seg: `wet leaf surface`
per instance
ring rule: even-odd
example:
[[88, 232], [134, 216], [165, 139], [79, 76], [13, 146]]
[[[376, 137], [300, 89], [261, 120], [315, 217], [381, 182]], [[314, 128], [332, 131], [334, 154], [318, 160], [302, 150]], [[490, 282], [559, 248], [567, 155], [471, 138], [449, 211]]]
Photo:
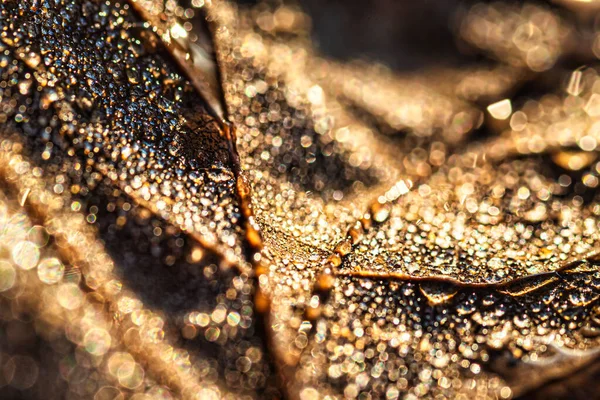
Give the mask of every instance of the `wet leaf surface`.
[[[0, 340], [1, 388], [9, 397], [52, 398], [457, 398], [566, 397], [593, 394], [600, 343], [600, 300], [598, 175], [598, 73], [592, 68], [563, 72], [562, 62], [582, 55], [582, 46], [572, 44], [574, 19], [542, 6], [477, 5], [463, 14], [458, 35], [467, 43], [499, 60], [496, 65], [475, 63], [467, 69], [432, 70], [405, 77], [366, 62], [341, 64], [319, 56], [308, 37], [308, 17], [294, 6], [237, 6], [228, 2], [8, 0], [0, 4], [0, 177], [1, 181], [0, 322], [7, 335]], [[562, 77], [547, 94], [522, 94], [531, 85], [558, 74]]]

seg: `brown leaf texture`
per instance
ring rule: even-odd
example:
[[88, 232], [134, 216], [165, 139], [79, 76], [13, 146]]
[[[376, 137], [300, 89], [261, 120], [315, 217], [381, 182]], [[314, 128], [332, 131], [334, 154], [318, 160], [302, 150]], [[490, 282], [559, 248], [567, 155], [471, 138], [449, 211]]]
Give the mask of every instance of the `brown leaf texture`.
[[[569, 1], [562, 8], [537, 5], [476, 4], [458, 12], [456, 35], [461, 47], [480, 56], [464, 68], [442, 67], [401, 74], [369, 61], [339, 62], [321, 55], [310, 39], [310, 19], [297, 5], [266, 2], [247, 7], [227, 2], [140, 0], [6, 0], [0, 4], [0, 318], [0, 389], [3, 398], [260, 399], [581, 398], [596, 395], [600, 330], [600, 208], [598, 204], [600, 120], [599, 78], [595, 68], [597, 35]], [[588, 68], [570, 68], [582, 60]]]

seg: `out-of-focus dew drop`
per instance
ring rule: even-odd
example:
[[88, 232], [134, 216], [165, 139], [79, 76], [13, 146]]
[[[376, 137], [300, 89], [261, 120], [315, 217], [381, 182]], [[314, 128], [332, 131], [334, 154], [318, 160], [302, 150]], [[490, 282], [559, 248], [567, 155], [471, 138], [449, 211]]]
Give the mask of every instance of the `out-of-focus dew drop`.
[[114, 296], [118, 295], [121, 291], [123, 286], [121, 282], [115, 279], [112, 280], [105, 284], [105, 290], [110, 294]]
[[210, 341], [208, 342], [213, 342], [217, 341], [221, 333], [220, 329], [217, 327], [211, 327], [206, 330], [205, 335], [206, 340]]
[[3, 260], [0, 260], [0, 292], [6, 291], [10, 289], [14, 286], [16, 279], [16, 273], [15, 269], [11, 263]]
[[17, 355], [10, 358], [3, 366], [2, 371], [5, 379], [8, 384], [16, 389], [23, 390], [30, 388], [36, 383], [39, 373], [39, 368], [36, 362], [31, 357], [25, 356]]
[[508, 119], [511, 115], [512, 111], [512, 107], [510, 99], [505, 99], [498, 102], [492, 104], [487, 107], [488, 111], [493, 118], [500, 120], [504, 120]]
[[133, 400], [153, 400], [155, 399], [145, 393], [135, 393], [128, 399]]
[[198, 393], [196, 397], [198, 399], [217, 400], [221, 399], [221, 395], [217, 389], [209, 388], [201, 388]]
[[50, 237], [45, 227], [38, 225], [31, 227], [27, 233], [27, 239], [35, 244], [39, 247], [43, 247], [47, 245]]
[[68, 310], [74, 310], [78, 308], [82, 305], [83, 301], [83, 296], [77, 284], [73, 283], [65, 283], [60, 285], [57, 291], [57, 297], [59, 304], [63, 307]]
[[592, 51], [595, 57], [600, 59], [600, 32], [596, 32], [594, 36], [594, 40], [592, 46]]
[[84, 344], [86, 351], [91, 354], [97, 356], [102, 356], [107, 353], [111, 346], [112, 339], [110, 333], [106, 330], [102, 328], [91, 328], [86, 334], [84, 338]]
[[112, 376], [116, 377], [118, 376], [118, 372], [122, 365], [129, 363], [136, 363], [133, 357], [130, 353], [124, 352], [114, 352], [109, 358], [107, 363], [107, 367], [109, 372]]
[[518, 112], [513, 113], [511, 118], [510, 121], [510, 126], [512, 130], [517, 131], [522, 131], [527, 125], [527, 116], [524, 112], [520, 111], [516, 111]]
[[136, 310], [131, 313], [131, 319], [134, 324], [138, 326], [140, 326], [145, 323], [148, 317], [148, 310]]
[[513, 394], [511, 389], [507, 386], [504, 386], [500, 391], [500, 397], [504, 399], [508, 399], [512, 397]]
[[134, 362], [122, 363], [117, 372], [117, 377], [120, 385], [128, 389], [133, 390], [139, 387], [142, 383], [144, 379], [145, 373], [143, 368], [138, 364]]
[[587, 152], [592, 151], [594, 151], [597, 147], [598, 143], [596, 138], [592, 136], [586, 135], [578, 140], [578, 144], [581, 149]]
[[600, 116], [600, 95], [595, 93], [593, 93], [590, 97], [584, 108], [585, 112], [591, 117], [596, 117]]
[[185, 38], [189, 35], [188, 34], [184, 27], [182, 26], [178, 23], [174, 23], [170, 29], [170, 33], [172, 38], [174, 39]]
[[301, 390], [300, 395], [300, 399], [303, 400], [315, 400], [319, 398], [320, 397], [319, 393], [315, 388], [311, 387], [306, 387]]
[[196, 337], [198, 333], [197, 329], [194, 325], [190, 324], [186, 324], [181, 330], [182, 336], [186, 339], [190, 340]]
[[156, 385], [146, 392], [152, 399], [159, 400], [171, 400], [173, 399], [173, 395], [171, 393], [167, 388], [160, 386]]
[[582, 71], [578, 70], [575, 70], [571, 75], [567, 88], [567, 93], [573, 96], [579, 96], [581, 93], [583, 89], [581, 84], [582, 76], [583, 76]]
[[165, 336], [164, 330], [158, 327], [148, 329], [144, 330], [145, 336], [143, 338], [151, 343], [156, 343], [161, 342], [164, 338], [164, 334]]
[[489, 4], [478, 3], [471, 8], [464, 19], [461, 28], [461, 35], [466, 41], [483, 50], [491, 52], [495, 57], [514, 66], [525, 67], [536, 72], [542, 72], [552, 68], [565, 49], [568, 30], [569, 26], [560, 17], [544, 7], [527, 4], [520, 6], [496, 2]]
[[60, 375], [64, 380], [68, 381], [70, 374], [74, 371], [77, 366], [77, 363], [74, 356], [72, 354], [68, 354], [61, 358], [58, 364], [58, 370]]
[[512, 112], [512, 105], [510, 99], [505, 99], [491, 104], [487, 107], [487, 111], [491, 118], [486, 118], [486, 122], [488, 127], [492, 130], [498, 132], [504, 131], [510, 127], [510, 119]]
[[200, 247], [196, 247], [191, 251], [190, 256], [190, 261], [196, 263], [201, 261], [204, 255], [204, 251]]
[[47, 258], [41, 261], [38, 266], [37, 270], [39, 279], [43, 282], [47, 284], [53, 284], [57, 283], [63, 279], [65, 268], [63, 264], [59, 259], [53, 257], [51, 258]]
[[12, 258], [16, 265], [25, 270], [29, 270], [35, 268], [39, 261], [40, 253], [38, 246], [33, 243], [29, 241], [21, 241], [14, 246], [12, 252]]
[[227, 316], [227, 324], [233, 327], [237, 326], [240, 322], [241, 318], [239, 313], [235, 311], [231, 311]]
[[119, 299], [118, 304], [118, 308], [121, 313], [125, 314], [129, 314], [137, 310], [141, 309], [143, 305], [141, 301], [137, 299], [128, 296], [124, 296]]
[[132, 390], [140, 386], [144, 378], [144, 369], [138, 364], [137, 364], [131, 354], [124, 352], [115, 352], [109, 359], [107, 366], [109, 373], [114, 377], [118, 379], [120, 385], [128, 389]]
[[574, 171], [578, 171], [582, 169], [591, 165], [597, 158], [597, 154], [595, 153], [583, 151], [561, 151], [556, 153], [552, 156], [552, 160], [558, 165], [563, 168], [567, 170]]
[[93, 400], [124, 400], [125, 398], [124, 394], [117, 388], [112, 386], [104, 386], [99, 389], [95, 394]]
[[313, 85], [308, 91], [307, 95], [308, 101], [315, 105], [319, 105], [319, 104], [323, 103], [324, 98], [324, 94], [323, 89], [319, 86], [317, 85]]

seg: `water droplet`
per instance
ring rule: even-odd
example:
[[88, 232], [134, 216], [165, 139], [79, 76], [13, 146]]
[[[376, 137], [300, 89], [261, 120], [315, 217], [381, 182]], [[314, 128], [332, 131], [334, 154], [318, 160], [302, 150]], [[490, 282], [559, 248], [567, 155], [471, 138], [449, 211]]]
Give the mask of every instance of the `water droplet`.
[[43, 282], [47, 284], [53, 284], [58, 282], [62, 279], [64, 274], [65, 268], [61, 261], [56, 258], [48, 258], [43, 260], [39, 263], [37, 271], [39, 279]]
[[438, 282], [428, 282], [420, 284], [419, 288], [421, 292], [426, 298], [431, 306], [435, 306], [443, 304], [450, 300], [458, 293], [458, 289], [455, 285]]
[[15, 282], [16, 278], [16, 272], [13, 266], [9, 262], [5, 261], [0, 261], [0, 292], [6, 291], [12, 288]]
[[128, 81], [132, 84], [137, 84], [140, 82], [139, 78], [139, 74], [138, 70], [134, 67], [129, 66], [126, 70], [126, 73]]
[[325, 293], [330, 291], [334, 287], [335, 281], [335, 277], [329, 272], [324, 272], [319, 274], [316, 278], [314, 288], [315, 291]]
[[553, 154], [552, 157], [553, 162], [562, 168], [569, 171], [578, 171], [590, 166], [597, 158], [597, 152], [575, 151], [565, 151], [560, 151]]
[[88, 331], [84, 337], [84, 346], [87, 351], [91, 354], [97, 356], [101, 356], [105, 354], [110, 348], [111, 344], [111, 336], [109, 332], [104, 329], [100, 328], [93, 328]]
[[27, 270], [35, 268], [38, 263], [40, 255], [39, 249], [34, 243], [27, 241], [21, 241], [15, 245], [12, 251], [12, 257], [15, 263], [22, 269]]
[[378, 223], [382, 223], [386, 221], [390, 214], [390, 210], [388, 205], [386, 204], [382, 204], [378, 202], [374, 202], [370, 207], [370, 213], [374, 221]]
[[352, 249], [352, 245], [350, 240], [345, 239], [345, 240], [340, 241], [336, 246], [334, 250], [335, 252], [341, 256], [345, 256], [350, 253]]
[[220, 169], [216, 169], [214, 170], [209, 170], [208, 173], [208, 177], [214, 182], [226, 182], [232, 180], [234, 177], [233, 173], [227, 170]]

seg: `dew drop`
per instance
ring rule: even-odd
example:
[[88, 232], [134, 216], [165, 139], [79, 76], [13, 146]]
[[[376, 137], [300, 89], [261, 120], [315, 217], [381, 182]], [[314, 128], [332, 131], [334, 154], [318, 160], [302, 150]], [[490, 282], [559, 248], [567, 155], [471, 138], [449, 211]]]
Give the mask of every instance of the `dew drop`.
[[421, 283], [419, 287], [420, 291], [425, 297], [431, 306], [436, 306], [441, 305], [449, 301], [458, 293], [458, 289], [455, 285], [447, 284], [436, 282], [428, 282], [424, 283]]

